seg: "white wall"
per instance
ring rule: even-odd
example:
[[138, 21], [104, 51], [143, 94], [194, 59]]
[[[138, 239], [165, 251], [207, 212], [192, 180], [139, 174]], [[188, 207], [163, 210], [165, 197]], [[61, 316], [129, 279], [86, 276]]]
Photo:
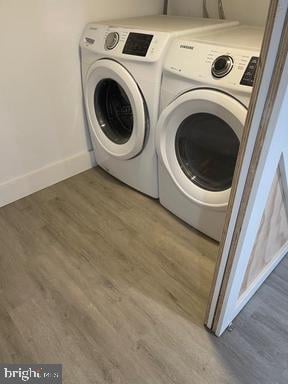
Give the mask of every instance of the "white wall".
[[[226, 18], [237, 20], [245, 24], [264, 25], [265, 23], [269, 6], [271, 0], [222, 0]], [[202, 0], [169, 0], [169, 14], [181, 15], [202, 16]], [[210, 17], [218, 17], [217, 8], [217, 0], [207, 0], [207, 6]]]
[[99, 19], [112, 18], [161, 13], [163, 4], [161, 0], [26, 0], [0, 1], [0, 47], [1, 51], [0, 92], [0, 206], [90, 167], [91, 159], [88, 151], [89, 143], [85, 129], [85, 120], [83, 115], [78, 45], [82, 30], [86, 23]]

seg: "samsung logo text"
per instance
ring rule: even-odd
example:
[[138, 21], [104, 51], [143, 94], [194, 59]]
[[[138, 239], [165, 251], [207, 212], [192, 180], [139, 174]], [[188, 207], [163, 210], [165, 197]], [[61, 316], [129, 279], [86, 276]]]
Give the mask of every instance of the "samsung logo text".
[[181, 43], [180, 48], [185, 49], [194, 50], [194, 46], [186, 45], [182, 44]]

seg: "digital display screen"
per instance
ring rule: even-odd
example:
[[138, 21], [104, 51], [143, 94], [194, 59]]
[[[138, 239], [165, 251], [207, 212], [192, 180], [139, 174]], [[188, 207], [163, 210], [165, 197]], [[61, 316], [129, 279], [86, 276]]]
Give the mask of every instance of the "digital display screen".
[[123, 51], [124, 54], [139, 56], [145, 57], [146, 56], [151, 43], [153, 38], [153, 35], [137, 33], [130, 33], [128, 37], [125, 45]]

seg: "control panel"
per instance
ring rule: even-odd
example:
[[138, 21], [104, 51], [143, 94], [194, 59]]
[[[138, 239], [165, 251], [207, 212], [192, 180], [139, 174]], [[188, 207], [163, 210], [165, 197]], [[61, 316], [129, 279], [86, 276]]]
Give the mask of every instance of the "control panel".
[[124, 55], [125, 54], [145, 57], [151, 44], [154, 35], [148, 34], [130, 32], [123, 50]]
[[170, 37], [169, 33], [158, 31], [137, 29], [135, 28], [132, 29], [115, 25], [96, 24], [92, 23], [87, 26], [82, 36], [81, 43], [81, 47], [103, 57], [119, 59], [121, 58], [129, 61], [146, 62], [159, 62], [163, 57], [166, 52], [166, 48]]
[[255, 75], [259, 58], [259, 52], [255, 50], [223, 46], [195, 40], [181, 40], [175, 40], [171, 45], [166, 59], [166, 63], [164, 69], [177, 75], [195, 82], [198, 85], [205, 84], [205, 86], [213, 85], [212, 86], [246, 93], [250, 93], [255, 81]]
[[256, 72], [259, 60], [259, 57], [253, 56], [250, 61], [241, 80], [240, 84], [253, 87], [255, 79]]

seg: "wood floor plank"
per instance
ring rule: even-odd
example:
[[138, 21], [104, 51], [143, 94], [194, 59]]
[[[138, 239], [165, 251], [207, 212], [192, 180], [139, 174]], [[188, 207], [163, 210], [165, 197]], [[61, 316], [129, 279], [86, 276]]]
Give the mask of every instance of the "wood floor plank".
[[[84, 173], [0, 209], [0, 362], [63, 363], [64, 384], [78, 382], [84, 384], [252, 384], [287, 384], [288, 374], [287, 357], [287, 287], [288, 261], [284, 261], [253, 301], [235, 321], [235, 330], [218, 339], [208, 333], [202, 326], [217, 254], [217, 244], [184, 224], [160, 206], [158, 202], [134, 191], [97, 168]], [[267, 309], [266, 300], [271, 304]]]

